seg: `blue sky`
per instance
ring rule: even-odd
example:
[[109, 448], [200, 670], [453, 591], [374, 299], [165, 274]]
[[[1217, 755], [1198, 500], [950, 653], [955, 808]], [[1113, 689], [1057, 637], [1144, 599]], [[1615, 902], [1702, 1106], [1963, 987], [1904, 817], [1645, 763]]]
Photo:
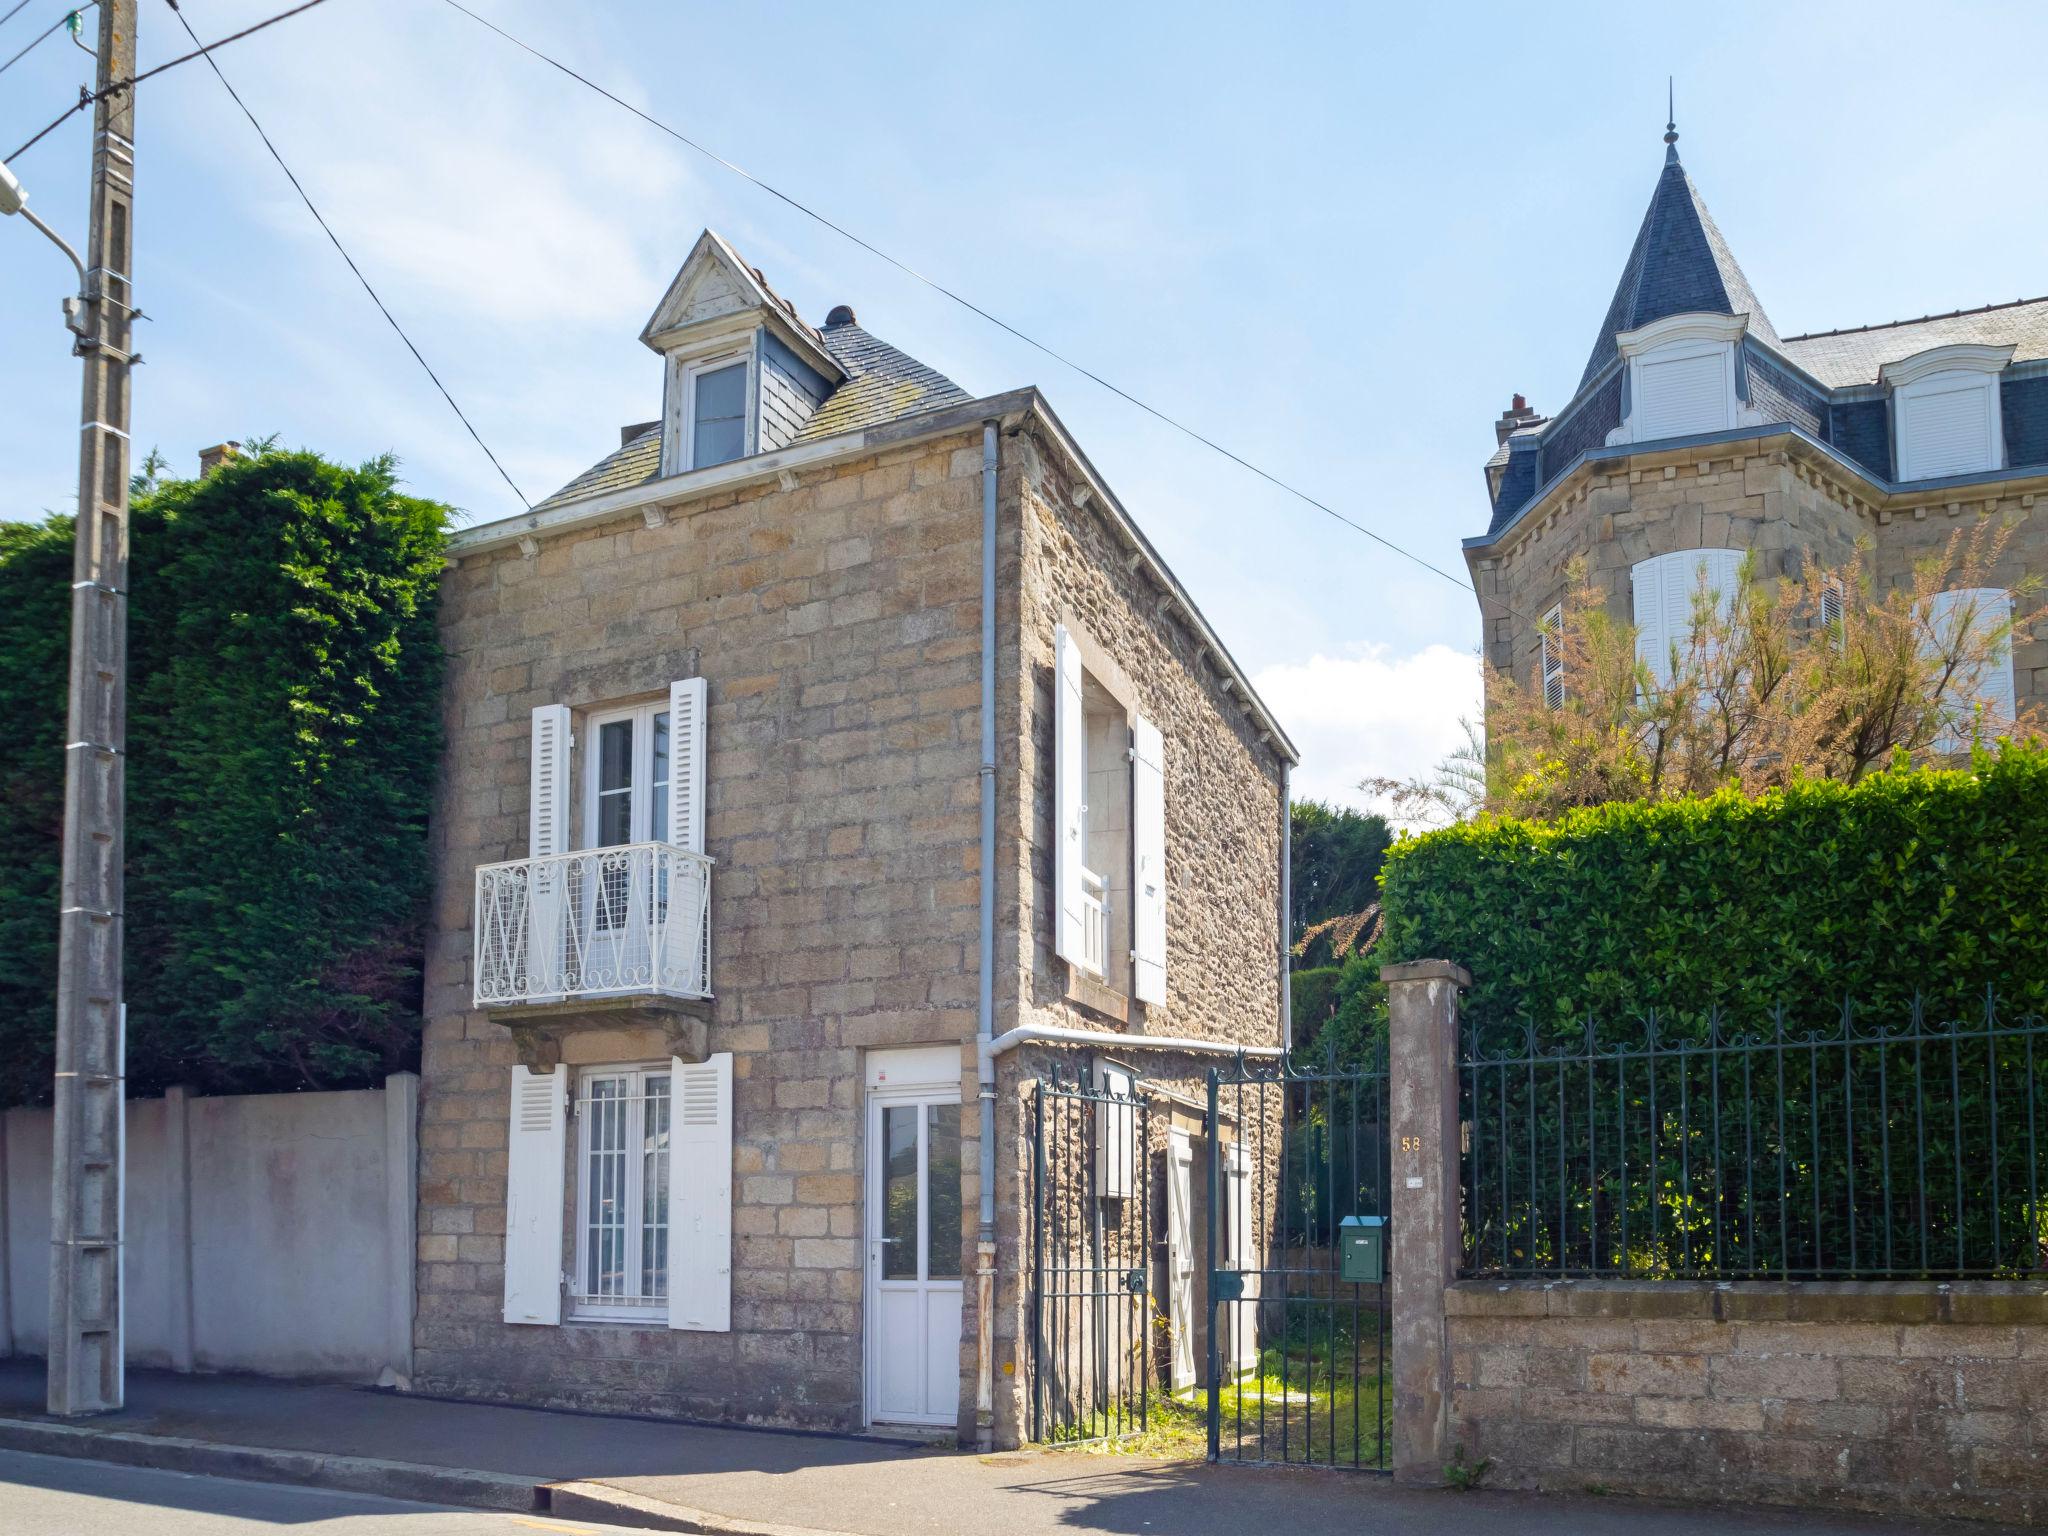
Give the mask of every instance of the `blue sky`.
[[[1490, 424], [1515, 390], [1554, 410], [1573, 386], [1661, 163], [1665, 74], [1676, 73], [1683, 156], [1781, 334], [2048, 293], [2048, 204], [2038, 166], [2048, 108], [2016, 62], [2048, 52], [2048, 7], [1848, 5], [1519, 7], [665, 4], [471, 0], [473, 7], [1020, 327], [1456, 575], [1459, 539], [1483, 528]], [[658, 410], [659, 369], [636, 334], [700, 228], [719, 227], [814, 321], [835, 303], [977, 393], [1040, 384], [1304, 747], [1303, 791], [1349, 799], [1361, 774], [1419, 772], [1455, 741], [1478, 696], [1474, 599], [1188, 441], [494, 37], [438, 0], [334, 0], [219, 57], [379, 289], [530, 497], [546, 495]], [[412, 486], [489, 521], [518, 506], [362, 294], [208, 71], [189, 65], [141, 88], [137, 287], [145, 310], [135, 435], [188, 473], [202, 445], [263, 432], [349, 459], [395, 451]], [[0, 229], [0, 517], [71, 506], [78, 379], [57, 312], [69, 269], [23, 224]], [[0, 154], [73, 99], [90, 61], [55, 38], [0, 78]], [[79, 117], [13, 165], [41, 214], [69, 234], [82, 230], [87, 122]], [[184, 0], [200, 35], [214, 38], [282, 7], [283, 0]], [[144, 63], [184, 50], [163, 0], [141, 0]], [[0, 33], [3, 58], [67, 4], [35, 0]]]

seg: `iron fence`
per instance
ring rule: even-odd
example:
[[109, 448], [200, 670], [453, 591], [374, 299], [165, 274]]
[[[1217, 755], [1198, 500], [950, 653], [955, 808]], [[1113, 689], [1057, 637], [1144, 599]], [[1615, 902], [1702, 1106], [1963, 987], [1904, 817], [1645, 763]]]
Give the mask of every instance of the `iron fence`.
[[2007, 1018], [1990, 991], [1970, 1017], [1932, 1017], [1916, 1002], [1904, 1019], [1869, 1023], [1847, 1008], [1831, 1028], [1798, 1030], [1782, 1008], [1756, 1029], [1732, 1029], [1718, 1013], [1690, 1032], [1650, 1015], [1616, 1039], [1589, 1020], [1579, 1041], [1546, 1048], [1528, 1028], [1519, 1047], [1490, 1054], [1469, 1031], [1460, 1069], [1464, 1127], [1465, 1273], [1476, 1276], [1771, 1279], [2018, 1278], [2048, 1271], [2048, 1214], [2041, 1206], [2041, 1111], [2048, 1065], [2048, 1022], [2033, 1013]]

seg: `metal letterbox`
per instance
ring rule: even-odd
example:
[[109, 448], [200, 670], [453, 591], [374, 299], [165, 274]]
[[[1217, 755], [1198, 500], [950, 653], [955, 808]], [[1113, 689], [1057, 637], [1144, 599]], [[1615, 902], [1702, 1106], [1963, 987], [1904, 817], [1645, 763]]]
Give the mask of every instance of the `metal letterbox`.
[[1385, 1218], [1378, 1216], [1349, 1216], [1340, 1221], [1338, 1238], [1340, 1278], [1347, 1283], [1383, 1284], [1385, 1277]]

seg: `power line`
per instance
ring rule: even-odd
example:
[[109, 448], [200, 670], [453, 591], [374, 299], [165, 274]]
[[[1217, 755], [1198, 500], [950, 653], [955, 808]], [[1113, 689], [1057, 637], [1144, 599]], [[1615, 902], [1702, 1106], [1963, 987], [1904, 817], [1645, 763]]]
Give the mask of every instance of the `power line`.
[[[530, 512], [533, 505], [506, 470], [383, 300], [320, 212], [257, 118], [209, 54], [206, 61], [226, 91], [247, 119], [308, 210], [361, 285], [509, 488]], [[165, 0], [196, 45], [198, 39], [177, 0]]]
[[0, 26], [3, 26], [29, 4], [31, 0], [16, 0], [16, 2], [4, 15], [0, 15]]
[[103, 98], [114, 95], [194, 59], [210, 55], [213, 51], [243, 39], [322, 4], [325, 0], [304, 0], [301, 4], [192, 51], [113, 83], [96, 93], [81, 87], [78, 101], [59, 115], [6, 158], [10, 163], [33, 147], [75, 113], [90, 108]]
[[571, 78], [790, 207], [1034, 349], [1272, 485], [1415, 564], [1471, 593], [1473, 585], [1360, 523], [1011, 324], [728, 159], [471, 10], [457, 0], [445, 3], [510, 43]]
[[[4, 73], [49, 37], [65, 26], [79, 11], [68, 11], [43, 32], [38, 35], [4, 63], [0, 63], [0, 75]], [[0, 18], [1, 25], [8, 18]], [[21, 4], [26, 4], [28, 0], [21, 0]], [[16, 13], [10, 10], [8, 17]], [[16, 11], [22, 7], [17, 4]]]

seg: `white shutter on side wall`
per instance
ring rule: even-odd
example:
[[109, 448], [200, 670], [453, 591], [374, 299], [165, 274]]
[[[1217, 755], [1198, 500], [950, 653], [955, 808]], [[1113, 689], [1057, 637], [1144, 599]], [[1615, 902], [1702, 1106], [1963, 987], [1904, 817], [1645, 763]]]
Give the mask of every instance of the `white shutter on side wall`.
[[1076, 965], [1085, 965], [1083, 900], [1086, 770], [1082, 660], [1072, 637], [1063, 624], [1055, 631], [1055, 688], [1054, 733], [1055, 819], [1054, 900], [1057, 955]]
[[726, 1051], [694, 1065], [672, 1057], [668, 1231], [669, 1328], [681, 1330], [728, 1332], [731, 1326], [732, 1180], [732, 1054]]
[[1166, 832], [1163, 769], [1163, 739], [1157, 727], [1141, 715], [1133, 721], [1133, 764], [1132, 797], [1134, 844], [1134, 991], [1139, 1001], [1162, 1005], [1166, 1000], [1167, 923]]
[[516, 1064], [512, 1070], [508, 1141], [503, 1316], [506, 1323], [550, 1325], [560, 1324], [566, 1141], [566, 1067], [541, 1075]]
[[[571, 721], [569, 708], [560, 704], [535, 707], [532, 714], [530, 766], [529, 858], [538, 859], [569, 852]], [[542, 865], [533, 870], [528, 890], [527, 984], [536, 1001], [559, 995], [564, 945], [566, 877], [559, 867]]]
[[[2009, 636], [1991, 661], [1971, 675], [1958, 675], [1952, 686], [1952, 723], [1935, 742], [1940, 751], [1963, 751], [1970, 742], [1969, 722], [1973, 719], [1977, 701], [1984, 703], [1984, 726], [1993, 737], [2008, 728], [2016, 710], [2016, 682]], [[2011, 594], [2002, 588], [1953, 589], [1933, 594], [1929, 607], [1930, 634], [1923, 648], [1935, 655], [1954, 641], [1956, 629], [1968, 615], [1973, 639], [2009, 622], [2012, 608]]]
[[670, 841], [696, 854], [704, 852], [704, 816], [707, 689], [705, 680], [700, 677], [675, 681], [670, 687], [670, 801], [668, 822]]

